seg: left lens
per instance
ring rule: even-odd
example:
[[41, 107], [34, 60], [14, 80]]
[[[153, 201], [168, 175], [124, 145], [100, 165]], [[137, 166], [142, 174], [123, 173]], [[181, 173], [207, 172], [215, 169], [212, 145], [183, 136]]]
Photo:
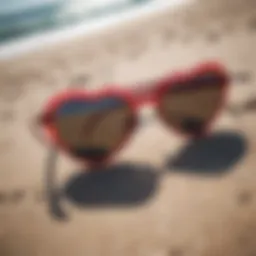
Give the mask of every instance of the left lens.
[[120, 144], [131, 127], [131, 123], [133, 119], [133, 114], [129, 106], [124, 100], [117, 98], [106, 98], [101, 100], [89, 101], [72, 101], [67, 103], [58, 111], [57, 118], [57, 122], [56, 126], [60, 135], [61, 139], [71, 150], [74, 155], [91, 160], [95, 160], [103, 158], [107, 156]]

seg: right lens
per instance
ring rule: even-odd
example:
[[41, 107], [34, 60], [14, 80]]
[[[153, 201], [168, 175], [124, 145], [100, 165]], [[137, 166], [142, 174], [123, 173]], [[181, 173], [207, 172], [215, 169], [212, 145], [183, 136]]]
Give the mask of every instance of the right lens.
[[163, 97], [160, 103], [160, 111], [162, 112], [165, 119], [169, 124], [177, 128], [182, 132], [193, 135], [201, 133], [219, 108], [222, 100], [224, 86], [226, 82], [225, 77], [215, 72], [207, 72], [190, 79], [184, 80], [171, 85]]

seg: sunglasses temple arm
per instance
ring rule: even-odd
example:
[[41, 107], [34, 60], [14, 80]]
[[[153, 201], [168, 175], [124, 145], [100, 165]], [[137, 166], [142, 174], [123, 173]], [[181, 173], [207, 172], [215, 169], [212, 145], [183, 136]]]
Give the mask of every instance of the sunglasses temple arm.
[[60, 190], [56, 184], [56, 174], [57, 168], [58, 152], [55, 146], [51, 145], [49, 148], [47, 158], [45, 162], [45, 189], [48, 202], [48, 206], [50, 214], [59, 220], [64, 220], [68, 217], [66, 213], [63, 209], [61, 203], [61, 197], [62, 195]]
[[29, 129], [34, 138], [41, 144], [45, 146], [48, 150], [48, 154], [45, 162], [44, 179], [46, 196], [47, 196], [49, 211], [54, 217], [60, 220], [66, 219], [67, 215], [62, 208], [60, 203], [61, 195], [59, 190], [56, 185], [56, 175], [58, 155], [58, 151], [55, 146], [46, 142], [47, 141], [44, 137], [42, 131], [42, 125], [45, 125], [43, 118], [39, 114], [29, 125]]

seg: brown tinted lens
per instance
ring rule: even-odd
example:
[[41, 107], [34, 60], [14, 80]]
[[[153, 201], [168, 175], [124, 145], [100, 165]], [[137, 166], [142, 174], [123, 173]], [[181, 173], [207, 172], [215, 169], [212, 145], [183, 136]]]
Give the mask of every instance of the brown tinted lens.
[[170, 88], [164, 96], [160, 104], [160, 108], [165, 118], [169, 124], [174, 126], [179, 129], [183, 132], [193, 135], [200, 134], [204, 129], [206, 125], [210, 120], [216, 112], [219, 106], [223, 91], [223, 85], [225, 82], [222, 77], [214, 74], [208, 74], [200, 76], [188, 82], [184, 82], [175, 85]]
[[72, 150], [73, 154], [79, 157], [89, 158], [95, 160], [103, 158], [110, 154], [113, 150], [122, 140], [131, 126], [133, 115], [129, 106], [123, 100], [116, 98], [108, 98], [99, 101], [91, 102], [70, 102], [61, 108], [58, 114], [56, 125], [62, 140]]

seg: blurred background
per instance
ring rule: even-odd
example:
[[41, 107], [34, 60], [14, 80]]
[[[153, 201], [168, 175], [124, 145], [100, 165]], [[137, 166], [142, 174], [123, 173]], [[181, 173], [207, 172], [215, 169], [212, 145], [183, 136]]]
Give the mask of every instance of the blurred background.
[[[0, 0], [0, 220], [0, 256], [171, 256], [256, 256], [256, 177], [255, 172], [256, 132], [256, 89], [255, 85], [256, 63], [256, 0], [151, 0], [146, 1], [46, 0]], [[139, 126], [130, 143], [118, 155], [114, 164], [101, 172], [93, 173], [62, 153], [55, 159], [53, 152], [39, 143], [32, 134], [30, 126], [48, 99], [59, 91], [71, 88], [93, 89], [104, 88], [108, 83], [124, 87], [142, 81], [148, 81], [176, 71], [189, 70], [196, 65], [207, 60], [217, 61], [226, 66], [232, 81], [228, 94], [226, 106], [217, 120], [209, 137], [192, 142], [165, 129], [150, 107], [141, 111]], [[48, 166], [57, 167], [50, 177], [46, 177]]]
[[1, 0], [0, 21], [0, 42], [37, 32], [61, 27], [82, 22], [86, 20], [96, 19], [103, 16], [112, 15], [118, 12], [126, 10], [140, 4], [147, 4], [145, 3], [156, 0], [90, 0], [86, 1], [74, 0], [21, 0], [17, 1], [13, 0]]

